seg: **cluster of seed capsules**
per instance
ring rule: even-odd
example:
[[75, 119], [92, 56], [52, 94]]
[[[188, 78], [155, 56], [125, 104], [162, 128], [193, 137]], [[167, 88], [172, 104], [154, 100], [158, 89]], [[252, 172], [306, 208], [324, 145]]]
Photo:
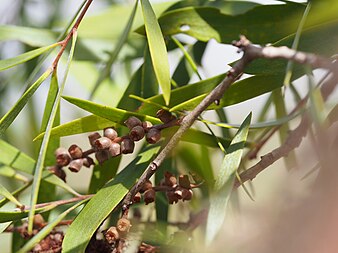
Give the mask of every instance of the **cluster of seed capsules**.
[[140, 202], [142, 198], [143, 193], [143, 198], [146, 205], [155, 201], [156, 196], [156, 191], [160, 191], [165, 192], [166, 196], [170, 205], [178, 202], [179, 200], [186, 201], [191, 200], [193, 193], [192, 189], [195, 185], [191, 183], [188, 175], [180, 175], [178, 178], [169, 172], [165, 172], [164, 177], [161, 181], [159, 185], [153, 187], [152, 182], [148, 180], [143, 185], [142, 189], [134, 196], [133, 200], [134, 204]]
[[149, 121], [142, 122], [141, 120], [134, 116], [129, 117], [124, 123], [129, 129], [129, 133], [124, 136], [118, 136], [117, 131], [111, 127], [103, 129], [103, 136], [97, 132], [92, 133], [88, 137], [91, 147], [91, 149], [84, 151], [76, 144], [71, 145], [68, 149], [61, 147], [55, 151], [56, 165], [49, 167], [50, 171], [65, 181], [66, 173], [63, 171], [63, 167], [68, 166], [69, 170], [73, 172], [79, 172], [83, 166], [88, 167], [95, 164], [93, 159], [89, 155], [95, 152], [95, 157], [100, 164], [112, 157], [118, 156], [122, 154], [128, 154], [133, 153], [135, 146], [135, 142], [139, 141], [145, 137], [146, 141], [151, 144], [157, 143], [161, 137], [161, 130], [165, 124], [171, 121], [176, 120], [176, 117], [167, 111], [163, 110], [159, 110], [156, 115], [164, 124], [153, 126]]

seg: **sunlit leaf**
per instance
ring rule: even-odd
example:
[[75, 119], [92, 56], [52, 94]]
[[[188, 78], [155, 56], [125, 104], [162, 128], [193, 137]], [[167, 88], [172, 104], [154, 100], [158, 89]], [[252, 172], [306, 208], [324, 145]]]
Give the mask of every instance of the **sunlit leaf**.
[[18, 206], [20, 207], [24, 206], [7, 190], [1, 183], [0, 186], [0, 195], [1, 195], [9, 200]]
[[218, 175], [216, 177], [214, 188], [214, 192], [210, 198], [210, 205], [207, 222], [206, 234], [206, 238], [207, 244], [210, 244], [218, 233], [223, 224], [225, 218], [227, 206], [233, 187], [234, 182], [237, 170], [240, 164], [241, 159], [248, 133], [249, 127], [251, 120], [251, 112], [243, 122], [242, 125], [234, 137], [230, 145], [226, 150], [226, 154], [225, 156]]
[[[18, 220], [25, 218], [27, 218], [29, 213], [29, 210], [21, 211], [20, 210], [14, 211], [8, 211], [0, 210], [0, 223], [1, 223]], [[44, 207], [35, 209], [36, 213], [41, 213], [49, 211], [54, 208], [55, 208], [55, 205], [49, 205]]]

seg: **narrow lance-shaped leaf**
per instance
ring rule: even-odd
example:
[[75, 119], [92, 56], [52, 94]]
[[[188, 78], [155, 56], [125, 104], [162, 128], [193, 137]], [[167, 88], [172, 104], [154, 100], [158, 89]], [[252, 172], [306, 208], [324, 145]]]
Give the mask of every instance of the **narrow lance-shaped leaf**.
[[49, 222], [47, 226], [46, 226], [37, 234], [25, 244], [23, 248], [22, 248], [16, 253], [22, 253], [29, 252], [32, 248], [49, 234], [53, 229], [56, 226], [72, 211], [76, 209], [78, 207], [82, 205], [90, 199], [86, 199], [76, 204], [69, 208], [65, 211], [56, 217], [53, 221]]
[[[0, 210], [0, 223], [1, 223], [18, 220], [25, 218], [27, 218], [29, 213], [29, 210], [25, 210], [23, 211], [19, 210], [15, 211], [4, 211]], [[41, 213], [49, 211], [57, 206], [54, 205], [50, 205], [40, 208], [35, 209], [35, 213]]]
[[0, 195], [4, 196], [6, 198], [15, 204], [20, 207], [23, 206], [7, 189], [1, 184], [0, 185]]
[[230, 145], [226, 150], [226, 153], [214, 186], [214, 194], [211, 195], [210, 202], [210, 207], [208, 215], [206, 233], [206, 237], [207, 245], [211, 243], [219, 231], [223, 224], [225, 218], [227, 206], [233, 187], [234, 181], [238, 167], [239, 167], [243, 151], [247, 137], [250, 123], [251, 121], [251, 112], [243, 122], [240, 128], [233, 139]]
[[0, 138], [4, 133], [5, 131], [11, 124], [23, 108], [25, 106], [29, 99], [39, 87], [46, 78], [51, 74], [52, 70], [52, 68], [48, 68], [37, 80], [36, 82], [31, 85], [29, 89], [25, 92], [12, 108], [0, 119]]
[[1, 60], [0, 61], [0, 71], [2, 71], [23, 63], [28, 61], [42, 54], [50, 49], [55, 47], [58, 46], [58, 43], [57, 43], [44, 47], [39, 48], [22, 54], [12, 58]]
[[150, 53], [156, 77], [162, 90], [164, 99], [166, 104], [169, 104], [170, 98], [170, 86], [171, 88], [170, 79], [170, 74], [168, 58], [165, 44], [161, 29], [158, 23], [154, 12], [148, 0], [141, 0], [142, 10], [145, 24], [145, 28], [147, 36]]
[[[34, 178], [31, 196], [30, 206], [31, 206], [28, 219], [28, 233], [31, 233], [33, 228], [33, 220], [35, 212], [35, 206], [37, 202], [40, 184], [45, 160], [48, 143], [50, 138], [50, 134], [54, 121], [59, 106], [60, 98], [61, 100], [61, 95], [64, 89], [69, 70], [71, 61], [73, 57], [77, 36], [77, 32], [74, 30], [72, 43], [70, 53], [68, 59], [67, 65], [61, 85], [60, 89], [54, 102], [47, 125], [45, 135], [44, 135], [35, 168]], [[55, 76], [56, 74], [54, 71], [53, 73]]]
[[143, 172], [149, 163], [155, 153], [159, 152], [159, 147], [153, 147], [146, 150], [140, 154], [120, 173], [112, 180], [105, 185], [88, 203], [79, 214], [68, 229], [63, 242], [62, 248], [62, 252], [85, 252], [86, 247], [92, 236], [104, 220], [120, 202]]

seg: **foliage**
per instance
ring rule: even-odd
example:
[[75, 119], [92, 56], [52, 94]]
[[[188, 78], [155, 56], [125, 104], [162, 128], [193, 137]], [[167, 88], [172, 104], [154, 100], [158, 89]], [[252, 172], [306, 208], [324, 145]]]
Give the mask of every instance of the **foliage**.
[[[279, 133], [281, 144], [289, 137], [290, 126], [309, 111], [318, 132], [336, 122], [337, 102], [328, 103], [320, 88], [324, 80], [317, 81], [310, 66], [295, 65], [286, 60], [256, 59], [248, 65], [242, 78], [235, 81], [220, 99], [207, 108], [208, 114], [198, 116], [197, 123], [183, 135], [180, 142], [156, 171], [155, 185], [143, 190], [143, 200], [129, 208], [132, 230], [126, 236], [117, 223], [126, 216], [126, 207], [121, 204], [125, 196], [178, 129], [183, 118], [198, 105], [229, 74], [226, 69], [220, 74], [209, 76], [205, 62], [209, 47], [217, 44], [228, 45], [242, 33], [255, 44], [284, 46], [330, 58], [337, 53], [338, 32], [337, 3], [333, 0], [304, 2], [280, 1], [278, 5], [262, 4], [249, 1], [168, 1], [159, 3], [146, 0], [129, 2], [101, 0], [104, 9], [89, 14], [85, 12], [100, 2], [84, 1], [67, 20], [61, 20], [61, 1], [51, 1], [46, 23], [37, 25], [25, 11], [29, 6], [29, 0], [18, 4], [22, 12], [16, 24], [0, 24], [0, 87], [0, 193], [4, 198], [0, 200], [0, 232], [20, 233], [12, 238], [12, 249], [21, 252], [42, 252], [43, 242], [51, 248], [51, 235], [63, 225], [69, 225], [54, 252], [67, 252], [93, 252], [101, 247], [102, 252], [113, 252], [108, 247], [115, 247], [119, 253], [121, 245], [131, 245], [127, 252], [154, 252], [159, 249], [164, 252], [193, 252], [217, 250], [211, 247], [224, 224], [229, 204], [236, 207], [234, 184], [240, 185], [251, 200], [254, 191], [241, 182], [240, 174], [249, 167], [249, 162], [275, 132]], [[93, 139], [88, 150], [82, 147], [80, 157], [70, 154], [65, 158], [53, 153], [61, 143], [68, 146], [67, 137], [79, 144], [89, 133], [114, 128], [119, 136], [112, 138], [106, 148], [101, 148], [99, 138]], [[84, 163], [85, 158], [92, 175], [87, 180], [77, 179], [89, 184], [75, 190], [71, 182], [64, 181], [66, 171], [67, 177], [74, 178], [73, 171], [78, 172]], [[267, 98], [260, 108], [247, 108], [245, 104], [262, 95]], [[232, 121], [231, 107], [236, 104], [242, 111], [241, 124]], [[116, 226], [122, 237], [110, 243], [107, 228]], [[296, 165], [297, 157], [292, 149], [284, 164], [289, 170]], [[308, 88], [304, 91], [295, 80], [304, 75], [308, 77]], [[132, 142], [147, 139], [129, 150], [123, 140], [132, 138]], [[180, 219], [179, 208], [191, 213], [189, 221]], [[113, 143], [119, 143], [121, 150], [115, 157], [111, 150]], [[237, 63], [227, 59], [211, 59], [216, 63], [226, 60], [229, 68]], [[144, 203], [151, 205], [154, 212], [148, 217]], [[135, 117], [142, 122], [131, 126], [127, 122]], [[143, 134], [131, 137], [137, 125]], [[107, 239], [95, 239], [102, 230]], [[20, 50], [12, 49], [15, 40], [20, 44]], [[111, 152], [108, 159], [100, 158], [107, 150]], [[81, 161], [81, 167], [72, 167], [73, 161]], [[173, 220], [168, 211], [174, 211], [178, 220]], [[44, 220], [42, 225], [36, 221], [41, 213]], [[96, 155], [95, 164], [91, 164], [90, 154]], [[58, 159], [69, 159], [63, 166]], [[175, 208], [172, 204], [184, 200]], [[78, 178], [85, 176], [82, 169]], [[155, 198], [151, 195], [153, 190], [157, 192]], [[296, 104], [292, 111], [290, 104]], [[204, 213], [210, 207], [209, 215]], [[122, 209], [123, 217], [118, 219]]]

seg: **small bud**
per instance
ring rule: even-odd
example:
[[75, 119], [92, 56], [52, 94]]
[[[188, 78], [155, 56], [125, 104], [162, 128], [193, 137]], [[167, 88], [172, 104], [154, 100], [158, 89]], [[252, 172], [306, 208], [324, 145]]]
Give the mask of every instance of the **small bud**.
[[148, 190], [151, 189], [152, 189], [152, 182], [149, 180], [147, 180], [143, 185], [140, 191], [142, 193], [143, 193]]
[[94, 161], [91, 157], [87, 156], [88, 157], [83, 158], [83, 165], [88, 168], [90, 168], [90, 166], [95, 165]]
[[45, 221], [41, 214], [37, 214], [35, 215], [34, 216], [33, 223], [33, 227], [36, 229], [40, 229], [45, 225]]
[[164, 175], [164, 180], [166, 181], [164, 181], [166, 186], [175, 187], [177, 185], [177, 181], [176, 177], [172, 174], [170, 172], [166, 171]]
[[95, 133], [92, 133], [88, 136], [89, 142], [92, 147], [94, 146], [94, 141], [100, 138], [102, 136], [97, 132], [93, 132]]
[[139, 191], [138, 194], [137, 192], [133, 198], [133, 202], [135, 203], [139, 203], [141, 200], [141, 194]]
[[147, 121], [143, 122], [142, 123], [142, 127], [144, 128], [145, 132], [149, 132], [147, 131], [153, 126], [151, 122]]
[[117, 222], [117, 226], [116, 226], [118, 231], [122, 233], [127, 233], [129, 230], [131, 226], [131, 225], [130, 221], [126, 218], [120, 218]]
[[113, 226], [111, 227], [106, 231], [104, 235], [106, 240], [108, 244], [112, 244], [116, 241], [119, 240], [120, 237], [116, 227]]
[[69, 170], [76, 173], [79, 172], [83, 165], [83, 159], [78, 159], [71, 161], [69, 165]]
[[138, 141], [142, 139], [145, 135], [145, 132], [143, 127], [141, 126], [137, 126], [133, 127], [130, 131], [129, 135], [130, 139], [134, 141]]
[[128, 118], [124, 123], [129, 129], [131, 129], [136, 126], [142, 126], [142, 122], [136, 117], [134, 116], [132, 116]]
[[121, 154], [121, 147], [119, 143], [114, 143], [114, 142], [110, 145], [109, 150], [109, 152], [112, 157], [115, 157]]
[[158, 118], [164, 123], [167, 123], [175, 119], [176, 117], [172, 115], [169, 111], [163, 109], [159, 109], [161, 110], [157, 111], [156, 116]]
[[182, 188], [182, 200], [185, 201], [191, 200], [193, 195], [193, 191], [190, 189], [188, 189]]
[[146, 141], [151, 144], [155, 144], [156, 143], [160, 140], [161, 136], [161, 131], [155, 128], [151, 128], [151, 130], [150, 128], [146, 135]]
[[118, 135], [117, 131], [113, 128], [109, 127], [111, 128], [105, 128], [104, 131], [104, 136], [112, 140], [114, 140]]
[[70, 146], [68, 150], [68, 151], [70, 155], [73, 159], [77, 159], [81, 158], [83, 153], [81, 148], [75, 144], [74, 144]]
[[178, 202], [179, 199], [177, 198], [176, 194], [172, 191], [167, 191], [166, 194], [169, 204], [173, 204]]
[[96, 152], [95, 155], [96, 158], [100, 165], [102, 165], [102, 163], [109, 159], [109, 152], [106, 150], [100, 150]]
[[57, 165], [62, 166], [67, 166], [71, 160], [71, 158], [68, 152], [65, 148], [59, 147], [55, 152], [56, 161]]
[[156, 193], [155, 190], [151, 189], [149, 189], [145, 191], [144, 194], [144, 201], [146, 205], [155, 201], [155, 197]]
[[109, 138], [105, 137], [102, 137], [94, 141], [94, 143], [93, 147], [99, 150], [104, 150], [109, 148], [112, 143], [112, 142]]
[[126, 154], [133, 153], [135, 145], [134, 141], [128, 138], [126, 138], [122, 140], [121, 145], [121, 153]]
[[179, 178], [179, 185], [184, 188], [188, 189], [192, 188], [190, 186], [190, 181], [188, 175], [180, 175]]
[[66, 182], [66, 174], [62, 168], [63, 167], [55, 166], [50, 166], [52, 167], [48, 167], [48, 170], [52, 173], [54, 174], [65, 182]]

